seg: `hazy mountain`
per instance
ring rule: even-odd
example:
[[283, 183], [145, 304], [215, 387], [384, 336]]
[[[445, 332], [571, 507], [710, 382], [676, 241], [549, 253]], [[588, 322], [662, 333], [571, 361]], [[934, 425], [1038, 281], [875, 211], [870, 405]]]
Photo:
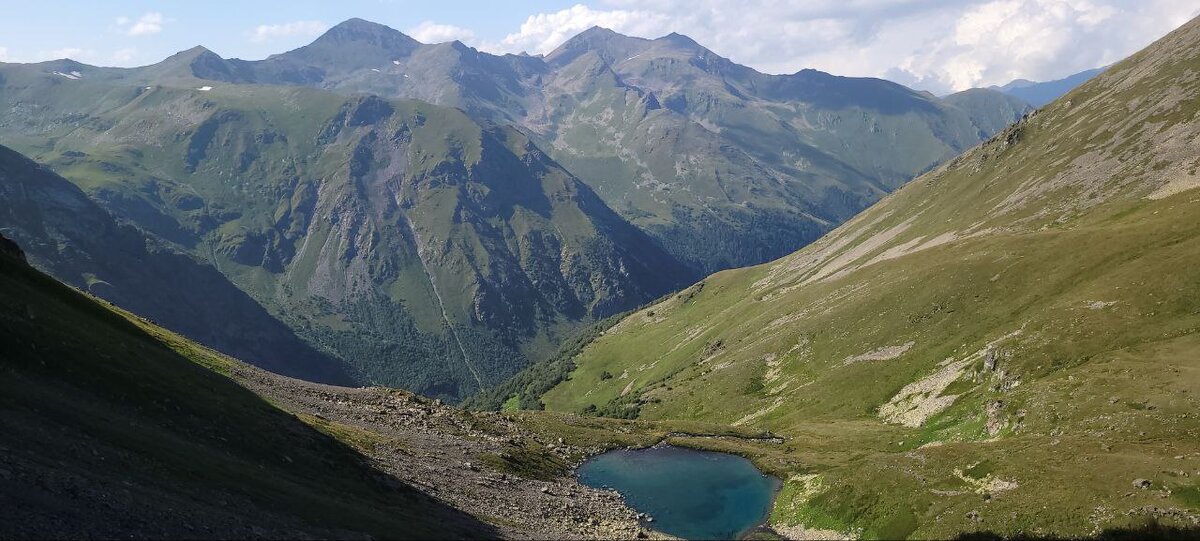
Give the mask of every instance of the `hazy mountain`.
[[1083, 71], [1057, 80], [1042, 82], [1036, 82], [1023, 79], [1018, 79], [1001, 86], [990, 87], [990, 88], [1021, 99], [1036, 107], [1041, 107], [1051, 102], [1066, 93], [1100, 74], [1107, 68], [1103, 67]]
[[980, 128], [980, 137], [998, 132], [1013, 123], [1012, 118], [1018, 118], [1031, 111], [1031, 105], [1020, 98], [989, 89], [971, 89], [946, 96], [942, 100], [969, 114], [973, 124]]
[[[1200, 217], [1196, 149], [1200, 109], [1200, 20], [1195, 20], [982, 144], [910, 183], [812, 245], [770, 264], [717, 273], [677, 294], [629, 315], [559, 362], [559, 384], [540, 397], [548, 409], [627, 417], [715, 422], [771, 430], [788, 443], [749, 455], [778, 466], [786, 482], [770, 519], [778, 531], [816, 529], [818, 537], [846, 533], [869, 538], [949, 538], [965, 531], [1002, 536], [1086, 537], [1104, 528], [1187, 523], [1196, 511], [1195, 483], [1180, 473], [1182, 455], [1198, 451], [1200, 394]], [[1180, 521], [1156, 510], [1180, 509]], [[539, 373], [554, 376], [556, 368], [543, 366]]]

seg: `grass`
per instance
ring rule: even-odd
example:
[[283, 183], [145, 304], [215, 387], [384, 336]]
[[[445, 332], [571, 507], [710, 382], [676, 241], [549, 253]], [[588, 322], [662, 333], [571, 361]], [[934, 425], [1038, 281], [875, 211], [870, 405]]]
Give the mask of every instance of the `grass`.
[[533, 442], [524, 442], [499, 453], [488, 453], [479, 457], [481, 461], [497, 471], [531, 479], [550, 480], [561, 477], [570, 471], [569, 465], [563, 460], [552, 453], [543, 446]]

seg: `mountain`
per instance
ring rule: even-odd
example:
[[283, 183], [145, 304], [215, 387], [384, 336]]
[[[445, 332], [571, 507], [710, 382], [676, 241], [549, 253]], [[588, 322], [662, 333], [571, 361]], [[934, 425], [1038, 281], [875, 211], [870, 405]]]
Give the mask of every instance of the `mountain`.
[[985, 139], [991, 134], [998, 133], [1013, 123], [1013, 118], [1019, 118], [1031, 111], [1031, 105], [1020, 98], [989, 89], [979, 89], [975, 88], [955, 93], [944, 97], [943, 101], [965, 111], [979, 129], [980, 136]]
[[[7, 72], [1, 100], [18, 111], [0, 122], [0, 133], [84, 188], [104, 209], [179, 251], [210, 264], [308, 344], [339, 360], [358, 382], [383, 382], [454, 400], [505, 378], [527, 363], [523, 359], [583, 322], [632, 308], [676, 288], [695, 277], [643, 233], [615, 214], [585, 185], [546, 156], [521, 132], [504, 126], [484, 127], [459, 111], [416, 102], [345, 96], [310, 89], [236, 85], [185, 87], [128, 85], [126, 81], [50, 78], [25, 65]], [[154, 290], [128, 306], [153, 315], [176, 308], [169, 291]], [[225, 318], [206, 331], [222, 351], [246, 333], [230, 332], [223, 325], [243, 323]], [[91, 265], [70, 251], [57, 251], [47, 268], [60, 265], [84, 272]], [[39, 231], [29, 230], [18, 237], [49, 242]], [[99, 252], [110, 239], [98, 235], [92, 244]], [[147, 272], [168, 276], [168, 269], [141, 266]], [[124, 268], [137, 268], [141, 262], [133, 255]]]
[[[770, 523], [778, 530], [819, 537], [950, 538], [956, 535], [1062, 537], [1096, 536], [1106, 529], [1176, 525], [1194, 529], [1200, 512], [1199, 487], [1190, 472], [1200, 451], [1200, 311], [1200, 202], [1195, 142], [1199, 132], [1200, 22], [1198, 18], [957, 158], [916, 179], [806, 248], [764, 265], [720, 272], [616, 322], [555, 367], [565, 378], [539, 398], [547, 409], [648, 419], [696, 420], [769, 430], [786, 442], [772, 448], [738, 450], [760, 463], [779, 464], [786, 483], [776, 502]], [[519, 388], [507, 401], [527, 403]]]
[[[596, 27], [570, 39], [545, 58], [559, 76], [545, 87], [546, 111], [529, 126], [552, 142], [546, 145], [557, 159], [594, 187], [614, 208], [657, 237], [681, 259], [708, 272], [770, 260], [803, 245], [914, 176], [994, 133], [993, 121], [979, 126], [970, 112], [880, 79], [839, 77], [808, 69], [789, 75], [767, 75], [739, 65], [676, 33], [652, 40], [625, 36]], [[1013, 122], [1024, 112], [1003, 106]]]
[[[988, 95], [956, 105], [879, 79], [842, 78], [810, 70], [787, 76], [765, 75], [735, 64], [677, 34], [649, 41], [592, 28], [546, 57], [486, 54], [457, 42], [425, 45], [383, 25], [352, 19], [336, 26], [307, 46], [257, 61], [226, 59], [198, 46], [153, 65], [130, 69], [92, 67], [71, 60], [0, 65], [0, 138], [74, 183], [120, 224], [133, 227], [155, 244], [217, 271], [265, 312], [261, 323], [298, 337], [316, 356], [335, 359], [354, 382], [394, 385], [454, 401], [496, 384], [554, 350], [561, 338], [597, 320], [634, 308], [716, 270], [771, 260], [810, 242], [905, 181], [979, 141], [1024, 112], [1016, 103]], [[261, 344], [257, 322], [244, 333], [227, 333], [228, 318], [162, 318], [163, 323], [221, 349], [270, 367], [294, 356], [282, 350], [250, 351], [232, 343]], [[34, 261], [72, 284], [84, 284], [92, 262], [60, 249]], [[181, 306], [157, 288], [154, 295], [113, 300], [156, 318]], [[169, 276], [168, 268], [139, 267], [135, 259], [111, 263], [103, 281], [136, 283], [138, 272]], [[22, 241], [49, 242], [33, 230], [16, 233]], [[101, 238], [90, 251], [106, 251]]]
[[1083, 71], [1057, 80], [1042, 82], [1037, 82], [1021, 79], [1015, 80], [1002, 86], [990, 88], [1021, 99], [1036, 107], [1041, 107], [1051, 102], [1066, 93], [1100, 74], [1107, 68], [1103, 67]]
[[120, 224], [70, 182], [9, 149], [0, 146], [0, 229], [21, 244], [30, 263], [68, 284], [139, 313], [188, 336], [276, 372], [312, 380], [334, 383], [351, 383], [340, 362], [309, 346], [213, 267], [153, 239], [132, 226]]
[[0, 302], [0, 372], [0, 428], [5, 434], [0, 489], [4, 512], [0, 535], [9, 538], [149, 537], [162, 538], [223, 537], [284, 537], [493, 538], [496, 529], [374, 469], [352, 448], [213, 371], [237, 365], [233, 361], [131, 315], [111, 309], [32, 269], [16, 256], [10, 240], [0, 237]]
[[766, 75], [724, 59], [683, 35], [673, 34], [652, 41], [594, 27], [573, 38], [544, 58], [486, 54], [456, 41], [428, 46], [384, 25], [353, 18], [334, 27], [309, 45], [259, 61], [226, 60], [200, 48], [128, 74], [131, 79], [150, 84], [184, 80], [201, 87], [204, 81], [310, 86], [344, 93], [415, 99], [462, 109], [480, 121], [520, 126], [547, 153], [590, 186], [613, 209], [657, 239], [669, 252], [695, 270], [707, 272], [769, 260], [802, 246], [907, 180], [995, 133], [998, 115], [1014, 122], [1024, 111], [1001, 102], [996, 110], [968, 111], [883, 80], [836, 77], [809, 69], [790, 76]]

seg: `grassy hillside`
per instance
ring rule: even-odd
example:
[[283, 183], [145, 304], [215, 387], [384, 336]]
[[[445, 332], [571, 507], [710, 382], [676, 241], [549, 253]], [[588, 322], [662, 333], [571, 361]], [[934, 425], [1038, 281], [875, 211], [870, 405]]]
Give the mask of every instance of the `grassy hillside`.
[[1200, 22], [1194, 21], [1001, 134], [908, 185], [811, 246], [767, 265], [718, 273], [666, 300], [630, 315], [584, 349], [567, 381], [543, 395], [548, 409], [659, 419], [690, 419], [769, 429], [789, 437], [788, 449], [797, 460], [771, 520], [781, 528], [809, 527], [881, 538], [942, 537], [965, 531], [1042, 535], [1092, 535], [1104, 528], [1158, 521], [1192, 526], [1200, 515], [1195, 476], [1200, 474], [1200, 311], [1200, 216], [1195, 139], [1199, 129]]
[[0, 537], [362, 537], [409, 538], [457, 536], [489, 537], [491, 530], [480, 522], [372, 469], [361, 455], [222, 376], [234, 361], [72, 290], [29, 267], [10, 253], [0, 253], [0, 426], [3, 456]]

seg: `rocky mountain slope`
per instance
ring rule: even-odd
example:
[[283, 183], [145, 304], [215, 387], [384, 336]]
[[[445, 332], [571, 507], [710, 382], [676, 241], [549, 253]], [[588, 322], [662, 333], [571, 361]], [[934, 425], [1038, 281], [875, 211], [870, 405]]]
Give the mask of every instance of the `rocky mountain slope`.
[[768, 429], [788, 438], [787, 453], [796, 461], [771, 520], [780, 529], [884, 538], [945, 538], [962, 532], [1067, 536], [1096, 535], [1106, 528], [1169, 524], [1194, 532], [1200, 523], [1200, 418], [1195, 417], [1200, 401], [1200, 192], [1200, 118], [1200, 20], [1195, 20], [982, 144], [907, 185], [819, 241], [791, 255], [761, 266], [721, 272], [623, 319], [581, 350], [567, 379], [541, 397], [548, 409], [656, 419], [694, 419]]
[[[507, 127], [483, 127], [460, 112], [413, 101], [394, 102], [372, 97], [351, 98], [303, 88], [126, 86], [124, 81], [54, 79], [23, 65], [7, 74], [2, 99], [19, 112], [0, 122], [0, 129], [62, 174], [74, 179], [111, 213], [181, 251], [206, 261], [309, 343], [342, 361], [359, 382], [387, 382], [430, 394], [457, 398], [505, 378], [523, 365], [522, 357], [582, 322], [626, 310], [685, 284], [691, 275], [647, 236], [614, 213], [586, 186], [546, 156], [523, 133]], [[139, 304], [170, 302], [170, 291], [139, 292]], [[71, 251], [54, 252], [64, 267], [87, 268]], [[240, 333], [208, 331], [216, 346], [227, 349], [220, 337], [236, 340]], [[34, 229], [23, 236], [49, 242]], [[101, 96], [97, 101], [81, 101], [80, 95]], [[145, 268], [145, 272], [166, 275], [165, 269]]]

